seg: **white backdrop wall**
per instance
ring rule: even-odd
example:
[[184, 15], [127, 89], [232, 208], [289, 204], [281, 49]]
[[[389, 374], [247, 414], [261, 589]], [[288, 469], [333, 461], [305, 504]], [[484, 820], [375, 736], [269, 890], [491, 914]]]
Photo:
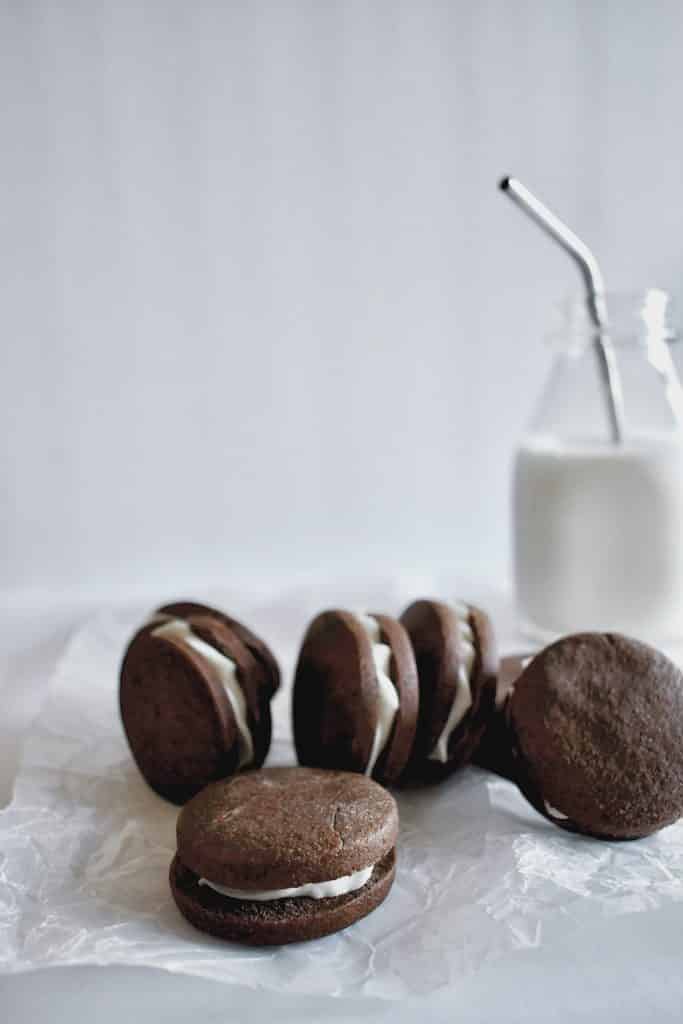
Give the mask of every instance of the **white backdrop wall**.
[[548, 357], [541, 340], [555, 300], [575, 287], [572, 270], [494, 189], [503, 172], [520, 175], [596, 245], [612, 285], [651, 283], [681, 291], [683, 19], [679, 2], [336, 2], [222, 3], [1, 0], [0, 5], [1, 144], [0, 175], [0, 477], [2, 488], [0, 589], [139, 582], [178, 586], [192, 581], [446, 569], [492, 581], [508, 576], [508, 496], [510, 455], [538, 392]]

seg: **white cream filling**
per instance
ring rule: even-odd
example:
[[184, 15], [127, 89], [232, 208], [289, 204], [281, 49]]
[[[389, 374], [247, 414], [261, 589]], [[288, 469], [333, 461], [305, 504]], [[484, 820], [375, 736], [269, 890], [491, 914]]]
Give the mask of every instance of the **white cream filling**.
[[370, 756], [364, 774], [370, 776], [390, 737], [394, 722], [399, 706], [399, 695], [389, 675], [391, 656], [391, 647], [380, 641], [380, 628], [376, 618], [361, 613], [357, 617], [372, 643], [372, 654], [377, 676], [377, 719]]
[[428, 758], [445, 764], [448, 760], [448, 746], [451, 735], [463, 719], [472, 705], [471, 676], [476, 654], [472, 629], [469, 620], [469, 606], [462, 602], [456, 602], [453, 606], [458, 623], [459, 647], [459, 663], [455, 693], [447, 720]]
[[236, 900], [252, 900], [263, 902], [295, 897], [308, 897], [314, 899], [330, 898], [346, 894], [362, 888], [369, 881], [374, 869], [374, 864], [352, 874], [328, 881], [308, 883], [298, 886], [276, 890], [244, 890], [227, 887], [210, 881], [204, 878], [199, 878], [199, 885], [205, 885], [222, 895]]
[[559, 820], [569, 820], [568, 816], [554, 807], [546, 801], [544, 801], [545, 810], [549, 814], [551, 818], [555, 818]]
[[238, 769], [251, 764], [254, 758], [253, 742], [247, 719], [247, 709], [245, 697], [237, 678], [237, 667], [232, 660], [194, 634], [188, 622], [158, 613], [149, 622], [162, 621], [160, 625], [152, 631], [152, 635], [178, 641], [190, 648], [217, 675], [230, 702], [238, 732]]

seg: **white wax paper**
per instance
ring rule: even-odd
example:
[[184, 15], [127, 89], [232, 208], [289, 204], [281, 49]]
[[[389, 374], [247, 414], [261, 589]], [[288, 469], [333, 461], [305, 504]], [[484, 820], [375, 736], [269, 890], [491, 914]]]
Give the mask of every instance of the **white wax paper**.
[[[513, 952], [550, 943], [588, 924], [619, 915], [646, 914], [669, 902], [683, 899], [683, 823], [646, 840], [621, 844], [600, 842], [564, 833], [534, 813], [512, 785], [471, 767], [438, 787], [397, 794], [401, 817], [398, 871], [393, 891], [379, 909], [344, 932], [310, 943], [260, 951], [224, 943], [195, 931], [179, 914], [168, 890], [167, 871], [174, 852], [175, 808], [154, 795], [144, 784], [130, 758], [117, 714], [117, 671], [124, 645], [141, 616], [139, 608], [134, 614], [100, 614], [73, 636], [58, 666], [46, 704], [27, 741], [12, 805], [0, 814], [0, 970], [11, 972], [61, 964], [144, 964], [282, 993], [373, 996], [393, 1000], [455, 987], [462, 976]], [[271, 641], [290, 671], [305, 620], [315, 608], [262, 607], [255, 623]], [[289, 688], [286, 684], [275, 701], [275, 737], [269, 764], [293, 761], [289, 729]]]

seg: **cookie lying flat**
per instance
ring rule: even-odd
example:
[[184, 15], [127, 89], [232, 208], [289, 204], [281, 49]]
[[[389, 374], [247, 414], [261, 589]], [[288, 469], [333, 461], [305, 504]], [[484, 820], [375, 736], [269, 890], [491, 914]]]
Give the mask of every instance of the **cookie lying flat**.
[[453, 605], [431, 600], [420, 600], [409, 606], [400, 619], [409, 634], [415, 655], [419, 682], [419, 716], [414, 746], [406, 778], [412, 781], [435, 781], [451, 773], [468, 761], [479, 742], [495, 704], [497, 662], [493, 630], [488, 616], [477, 607], [460, 602]]
[[512, 775], [512, 752], [507, 720], [507, 705], [515, 683], [534, 655], [528, 653], [507, 656], [500, 659], [496, 684], [495, 706], [487, 722], [481, 739], [472, 756], [472, 763], [508, 778]]
[[280, 683], [277, 665], [269, 649], [244, 626], [215, 609], [189, 601], [161, 607], [132, 638], [121, 665], [119, 696], [121, 717], [131, 751], [144, 778], [157, 793], [177, 804], [185, 802], [208, 783], [243, 769], [260, 767], [268, 752], [271, 734], [270, 699]]
[[359, 772], [385, 783], [395, 783], [400, 777], [411, 753], [417, 718], [418, 692], [416, 665], [409, 639], [400, 622], [383, 615], [359, 615], [343, 611], [327, 611], [315, 618], [306, 632], [296, 668], [293, 696], [293, 729], [298, 760], [302, 765]]
[[357, 774], [301, 768], [271, 768], [236, 776], [208, 787], [188, 803], [177, 818], [177, 852], [170, 869], [170, 887], [179, 910], [197, 928], [218, 937], [252, 945], [271, 945], [317, 938], [345, 928], [377, 907], [388, 893], [394, 878], [398, 812], [391, 794], [372, 781]]
[[508, 707], [513, 742], [515, 781], [534, 807], [559, 827], [603, 838], [624, 839], [642, 837], [677, 820], [683, 813], [683, 673], [665, 656], [646, 644], [615, 634], [583, 633], [561, 639], [535, 656], [515, 683]]

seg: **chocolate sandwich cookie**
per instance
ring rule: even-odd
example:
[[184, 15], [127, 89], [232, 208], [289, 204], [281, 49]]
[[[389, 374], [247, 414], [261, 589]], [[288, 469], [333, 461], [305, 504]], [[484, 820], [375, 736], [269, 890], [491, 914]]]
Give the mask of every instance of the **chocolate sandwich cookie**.
[[531, 804], [550, 821], [565, 829], [602, 838], [629, 839], [645, 836], [677, 820], [683, 813], [683, 673], [667, 657], [650, 646], [621, 635], [605, 633], [583, 633], [560, 639], [535, 656], [515, 683], [509, 703], [509, 718], [513, 745], [515, 780]]
[[252, 945], [272, 945], [318, 938], [346, 927], [374, 910], [386, 898], [394, 878], [398, 815], [396, 803], [386, 790], [359, 774], [301, 768], [269, 768], [236, 776], [209, 786], [182, 809], [177, 822], [177, 853], [170, 867], [170, 886], [179, 910], [196, 928], [221, 938]]
[[355, 614], [334, 609], [318, 615], [309, 626], [304, 638], [296, 669], [293, 694], [293, 729], [298, 762], [306, 766], [359, 772], [387, 784], [395, 783], [401, 776], [410, 755], [415, 733], [418, 707], [418, 688], [415, 661], [407, 633], [398, 621], [382, 614]]
[[512, 769], [511, 756], [511, 744], [507, 722], [507, 705], [515, 683], [524, 669], [530, 662], [534, 655], [526, 653], [506, 656], [500, 659], [497, 676], [495, 706], [485, 726], [484, 732], [478, 745], [472, 756], [473, 763], [507, 778], [511, 777]]
[[407, 630], [415, 653], [419, 683], [419, 716], [414, 746], [406, 777], [407, 781], [435, 781], [448, 775], [467, 762], [478, 745], [494, 706], [496, 691], [497, 657], [492, 625], [486, 613], [473, 605], [457, 602], [452, 605], [432, 600], [418, 600], [406, 609], [400, 620]]
[[132, 754], [144, 778], [157, 793], [177, 804], [184, 803], [208, 783], [244, 769], [261, 767], [267, 754], [271, 736], [270, 700], [280, 682], [277, 665], [266, 645], [241, 624], [215, 609], [187, 601], [160, 607], [132, 638], [122, 663], [120, 677], [120, 708], [122, 721]]

